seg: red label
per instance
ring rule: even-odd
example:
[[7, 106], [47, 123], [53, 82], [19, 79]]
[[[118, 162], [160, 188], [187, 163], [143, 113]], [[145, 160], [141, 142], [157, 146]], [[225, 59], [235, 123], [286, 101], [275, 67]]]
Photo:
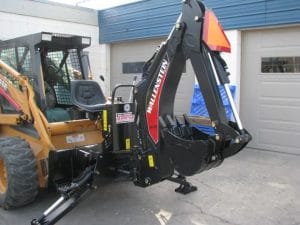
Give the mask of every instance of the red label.
[[129, 112], [125, 113], [117, 113], [116, 116], [116, 122], [117, 124], [130, 123], [134, 122], [134, 114], [131, 113], [133, 112]]
[[21, 106], [7, 93], [1, 86], [0, 89], [0, 95], [4, 97], [14, 108], [17, 111], [21, 111]]
[[147, 106], [146, 119], [147, 117], [148, 130], [151, 137], [154, 142], [157, 143], [159, 138], [159, 109], [160, 97], [162, 89], [163, 88], [166, 77], [168, 70], [169, 62], [165, 59], [164, 59], [155, 83], [153, 89], [150, 99], [150, 100]]

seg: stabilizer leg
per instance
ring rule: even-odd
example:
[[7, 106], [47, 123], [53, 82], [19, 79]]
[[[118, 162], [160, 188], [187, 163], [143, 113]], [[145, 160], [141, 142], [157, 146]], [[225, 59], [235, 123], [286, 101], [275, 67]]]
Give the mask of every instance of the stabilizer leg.
[[186, 195], [192, 192], [197, 191], [197, 187], [193, 185], [189, 182], [188, 182], [184, 176], [179, 175], [175, 177], [172, 177], [168, 178], [169, 181], [174, 182], [179, 184], [179, 187], [175, 189], [175, 192]]
[[76, 205], [87, 193], [93, 189], [96, 189], [96, 186], [93, 185], [94, 175], [98, 175], [97, 167], [98, 161], [100, 157], [100, 153], [98, 152], [88, 151], [84, 149], [80, 149], [81, 152], [84, 153], [84, 157], [90, 157], [89, 167], [88, 165], [78, 178], [73, 179], [71, 183], [63, 184], [59, 185], [57, 188], [61, 195], [59, 199], [46, 210], [38, 219], [34, 219], [31, 221], [31, 225], [54, 225], [69, 212], [73, 209]]

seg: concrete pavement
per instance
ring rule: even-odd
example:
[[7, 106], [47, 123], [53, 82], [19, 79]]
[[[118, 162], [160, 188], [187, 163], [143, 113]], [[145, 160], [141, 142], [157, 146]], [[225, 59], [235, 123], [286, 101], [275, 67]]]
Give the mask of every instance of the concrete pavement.
[[[136, 187], [130, 182], [122, 182], [117, 180], [107, 179], [100, 180], [99, 189], [93, 192], [57, 224], [62, 225], [183, 225], [300, 225], [300, 156], [247, 149], [227, 160], [218, 168], [200, 174], [189, 179], [194, 185], [198, 186], [198, 191], [185, 196], [173, 192], [177, 185], [167, 181], [145, 189]], [[35, 203], [20, 209], [9, 211], [0, 210], [0, 225], [22, 225], [29, 224], [31, 219], [39, 216], [57, 197], [55, 193], [45, 194], [40, 195]]]

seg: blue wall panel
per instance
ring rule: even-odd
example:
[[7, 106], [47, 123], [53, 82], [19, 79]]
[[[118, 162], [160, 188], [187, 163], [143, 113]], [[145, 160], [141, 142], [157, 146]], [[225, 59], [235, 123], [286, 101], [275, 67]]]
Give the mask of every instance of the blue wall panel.
[[99, 11], [100, 40], [101, 43], [106, 43], [127, 40], [156, 37], [159, 37], [167, 35], [176, 20], [181, 9], [181, 1], [175, 0], [166, 0], [162, 1], [154, 0], [147, 0], [135, 3], [110, 9]]
[[[130, 40], [150, 38], [167, 36], [181, 11], [181, 0], [144, 0], [144, 1], [100, 11], [99, 12], [100, 43], [110, 43]], [[300, 0], [205, 0], [206, 7], [213, 9], [225, 29], [237, 29], [275, 25], [300, 23]]]
[[278, 24], [300, 23], [300, 1], [298, 0], [268, 0], [266, 3], [266, 24], [271, 24], [269, 25]]

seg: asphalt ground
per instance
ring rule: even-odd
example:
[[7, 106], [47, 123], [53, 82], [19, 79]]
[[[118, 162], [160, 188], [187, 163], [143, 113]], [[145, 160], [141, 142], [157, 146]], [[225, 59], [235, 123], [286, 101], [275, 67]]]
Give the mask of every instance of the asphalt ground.
[[[300, 225], [300, 155], [294, 155], [270, 152], [251, 149], [247, 149], [228, 159], [219, 167], [192, 177], [188, 180], [198, 187], [198, 191], [187, 195], [181, 195], [174, 192], [177, 184], [166, 181], [144, 189], [135, 186], [130, 182], [125, 182], [120, 179], [99, 178], [97, 190], [92, 192], [81, 201], [76, 208], [64, 217], [57, 225], [190, 225]], [[42, 192], [33, 204], [16, 210], [6, 211], [0, 208], [0, 225], [27, 225], [34, 218], [39, 217], [46, 208], [58, 198], [57, 194]]]

